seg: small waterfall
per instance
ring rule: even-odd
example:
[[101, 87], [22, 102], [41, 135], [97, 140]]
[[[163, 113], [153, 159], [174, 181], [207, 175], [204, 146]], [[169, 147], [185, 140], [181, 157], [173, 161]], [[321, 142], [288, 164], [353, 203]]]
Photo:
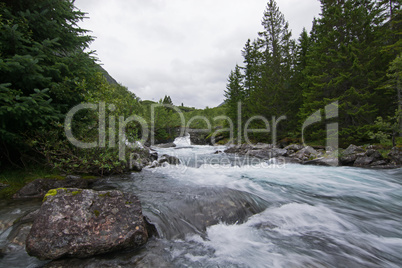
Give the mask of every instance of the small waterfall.
[[191, 146], [190, 134], [189, 133], [185, 133], [185, 135], [183, 136], [177, 137], [174, 141], [174, 145], [175, 143], [177, 147], [186, 147]]

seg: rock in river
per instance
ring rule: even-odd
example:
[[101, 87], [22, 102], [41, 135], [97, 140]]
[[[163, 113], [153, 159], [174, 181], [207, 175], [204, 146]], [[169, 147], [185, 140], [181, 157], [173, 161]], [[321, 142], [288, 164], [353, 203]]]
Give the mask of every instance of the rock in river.
[[139, 199], [135, 195], [114, 190], [110, 191], [99, 191], [70, 188], [51, 189], [46, 196], [26, 241], [26, 249], [28, 253], [41, 259], [58, 259], [64, 257], [75, 257], [82, 258], [128, 248], [133, 249], [139, 248], [147, 242], [148, 234]]
[[13, 197], [15, 199], [25, 199], [38, 198], [42, 199], [47, 192], [51, 189], [60, 188], [81, 188], [85, 189], [90, 188], [97, 179], [84, 179], [80, 177], [72, 176], [71, 175], [61, 179], [47, 179], [43, 178], [41, 179], [37, 179], [27, 184], [18, 191]]

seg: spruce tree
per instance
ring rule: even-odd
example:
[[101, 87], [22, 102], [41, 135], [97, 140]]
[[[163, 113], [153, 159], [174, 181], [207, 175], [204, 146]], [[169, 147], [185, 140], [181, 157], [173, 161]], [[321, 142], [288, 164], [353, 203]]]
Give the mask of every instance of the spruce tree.
[[243, 120], [244, 122], [252, 116], [255, 109], [254, 107], [255, 103], [254, 104], [251, 98], [256, 91], [261, 81], [261, 68], [262, 58], [257, 41], [255, 39], [252, 43], [249, 38], [242, 52], [244, 67], [241, 68], [244, 73], [243, 81], [244, 95], [244, 99], [242, 109]]
[[[306, 79], [305, 71], [307, 64], [307, 54], [311, 47], [311, 38], [304, 27], [297, 43], [295, 54], [295, 61], [294, 72], [291, 81], [291, 88], [294, 93], [292, 103], [289, 103], [292, 112], [291, 115], [298, 115], [301, 106], [303, 101], [302, 96], [303, 88], [303, 84]], [[293, 132], [299, 133], [301, 126], [298, 121], [300, 119], [296, 116], [294, 116], [287, 122], [292, 126]]]
[[12, 1], [0, 1], [0, 117], [0, 130], [1, 152], [11, 152], [6, 157], [9, 162], [14, 158], [18, 158], [24, 148], [26, 139], [25, 134], [31, 134], [40, 128], [49, 128], [63, 119], [63, 115], [73, 106], [84, 100], [85, 92], [79, 90], [78, 84], [96, 72], [94, 59], [85, 50], [93, 38], [85, 34], [88, 32], [77, 26], [77, 22], [83, 19], [85, 14], [74, 7], [73, 1], [65, 0], [45, 0], [41, 1], [25, 0], [14, 0]]
[[238, 114], [238, 107], [239, 103], [242, 104], [245, 99], [245, 92], [243, 86], [242, 87], [243, 81], [243, 76], [241, 73], [240, 67], [236, 63], [235, 69], [231, 71], [231, 72], [228, 78], [226, 89], [224, 93], [226, 106], [226, 112], [227, 116], [231, 119], [236, 131], [237, 129], [237, 123], [239, 119], [237, 116]]
[[291, 116], [290, 110], [291, 104], [294, 98], [290, 82], [292, 74], [292, 70], [294, 62], [292, 52], [294, 46], [294, 42], [291, 38], [291, 33], [288, 28], [288, 24], [285, 19], [274, 0], [270, 0], [267, 5], [262, 21], [262, 25], [265, 31], [259, 33], [258, 45], [261, 56], [260, 70], [261, 74], [260, 80], [256, 88], [251, 95], [251, 101], [253, 104], [255, 114], [261, 115], [268, 119], [274, 116], [278, 117], [284, 115]]

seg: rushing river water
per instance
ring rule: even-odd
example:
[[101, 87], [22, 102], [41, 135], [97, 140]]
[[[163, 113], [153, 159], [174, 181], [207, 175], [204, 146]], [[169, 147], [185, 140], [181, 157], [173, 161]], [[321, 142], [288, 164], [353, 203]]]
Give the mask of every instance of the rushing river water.
[[[190, 146], [187, 139], [176, 140], [177, 148], [158, 149], [158, 153], [178, 156], [183, 165], [160, 167], [122, 177], [105, 178], [96, 184], [95, 190], [116, 189], [134, 192], [141, 200], [144, 214], [157, 226], [159, 237], [151, 239], [145, 249], [138, 253], [120, 253], [105, 257], [71, 261], [70, 267], [100, 267], [105, 263], [110, 267], [118, 266], [161, 267], [402, 267], [402, 169], [384, 170], [375, 170], [346, 167], [324, 167], [290, 164], [274, 161], [268, 162], [215, 152], [225, 148], [208, 146]], [[0, 267], [36, 267], [46, 264], [26, 255], [22, 248], [0, 257]], [[1, 208], [2, 217], [10, 220], [39, 204], [20, 203]], [[0, 245], [5, 241], [7, 230], [0, 235]]]

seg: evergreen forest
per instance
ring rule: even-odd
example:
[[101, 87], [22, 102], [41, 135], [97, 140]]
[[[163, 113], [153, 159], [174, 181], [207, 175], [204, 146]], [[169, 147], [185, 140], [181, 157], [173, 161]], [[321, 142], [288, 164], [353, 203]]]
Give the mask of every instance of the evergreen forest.
[[[359, 144], [397, 142], [402, 130], [401, 109], [401, 13], [399, 0], [378, 1], [374, 0], [321, 0], [321, 15], [312, 22], [312, 29], [309, 33], [304, 29], [296, 39], [292, 38], [288, 23], [274, 0], [269, 0], [262, 18], [263, 31], [258, 33], [256, 38], [247, 40], [242, 50], [243, 64], [235, 66], [229, 75], [225, 95], [228, 115], [234, 122], [241, 121], [243, 130], [248, 119], [258, 116], [249, 123], [255, 129], [265, 129], [265, 122], [259, 118], [276, 121], [281, 117], [281, 121], [277, 125], [277, 140], [286, 139], [300, 142], [301, 132], [304, 123], [310, 116], [315, 114], [322, 119], [308, 129], [305, 134], [307, 141], [324, 146], [326, 138], [326, 124], [331, 123], [331, 118], [325, 118], [324, 108], [334, 102], [340, 113], [336, 119], [339, 127], [340, 145], [345, 148], [352, 143]], [[258, 141], [272, 142], [272, 137], [256, 133], [253, 138]]]

